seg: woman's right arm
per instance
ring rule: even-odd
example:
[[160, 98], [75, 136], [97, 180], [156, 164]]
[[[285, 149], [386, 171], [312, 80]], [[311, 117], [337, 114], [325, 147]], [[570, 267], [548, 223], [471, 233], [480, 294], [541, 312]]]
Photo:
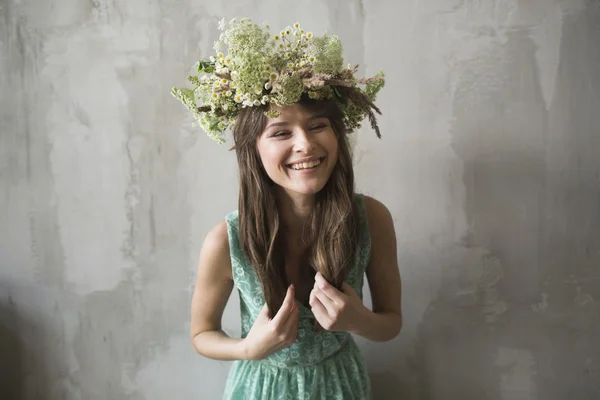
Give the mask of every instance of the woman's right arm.
[[299, 310], [295, 302], [295, 291], [292, 284], [288, 289], [282, 305], [274, 317], [270, 319], [267, 304], [263, 306], [245, 339], [234, 339], [225, 334], [221, 327], [222, 315], [233, 288], [233, 280], [226, 221], [217, 224], [208, 234], [201, 251], [191, 310], [191, 335], [193, 346], [198, 353], [209, 358], [223, 360], [259, 360], [294, 343], [297, 333], [299, 317]]
[[191, 307], [191, 337], [193, 346], [197, 353], [209, 358], [223, 360], [234, 360], [246, 358], [242, 340], [229, 337], [222, 329], [221, 324], [222, 315], [233, 288], [233, 282], [226, 221], [218, 224], [207, 234], [200, 253], [196, 280]]

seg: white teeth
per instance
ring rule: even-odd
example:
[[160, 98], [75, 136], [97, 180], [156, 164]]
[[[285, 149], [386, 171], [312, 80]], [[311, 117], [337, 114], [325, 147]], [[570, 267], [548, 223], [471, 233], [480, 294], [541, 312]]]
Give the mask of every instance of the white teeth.
[[317, 159], [318, 160], [312, 160], [308, 162], [294, 164], [290, 167], [295, 170], [300, 170], [310, 168], [312, 168], [319, 165], [321, 161]]

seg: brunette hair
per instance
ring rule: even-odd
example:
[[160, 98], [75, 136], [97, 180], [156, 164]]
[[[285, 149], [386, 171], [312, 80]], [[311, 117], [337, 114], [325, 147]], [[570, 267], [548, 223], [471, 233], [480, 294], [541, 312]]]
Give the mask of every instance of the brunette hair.
[[[268, 106], [242, 108], [237, 118], [233, 133], [239, 170], [239, 232], [242, 249], [255, 271], [260, 282], [271, 316], [275, 315], [282, 304], [289, 282], [284, 263], [285, 238], [282, 232], [282, 224], [277, 204], [275, 185], [264, 170], [257, 148], [257, 140], [264, 130], [267, 118], [264, 114]], [[303, 238], [310, 246], [303, 259], [304, 276], [313, 276], [319, 270], [332, 285], [340, 289], [355, 258], [358, 230], [358, 220], [354, 200], [354, 174], [352, 164], [352, 157], [344, 123], [344, 115], [334, 100], [316, 100], [303, 96], [298, 103], [307, 110], [318, 112], [328, 118], [336, 135], [338, 144], [338, 158], [330, 177], [323, 189], [316, 194], [315, 206], [304, 229]]]

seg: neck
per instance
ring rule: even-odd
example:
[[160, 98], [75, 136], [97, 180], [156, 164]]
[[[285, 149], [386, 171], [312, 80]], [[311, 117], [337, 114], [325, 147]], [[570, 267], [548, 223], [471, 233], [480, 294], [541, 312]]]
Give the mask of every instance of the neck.
[[278, 202], [279, 212], [283, 228], [285, 229], [287, 235], [294, 237], [300, 237], [306, 222], [312, 211], [315, 203], [315, 195], [303, 195], [295, 193], [290, 193], [284, 190], [280, 190], [278, 194]]

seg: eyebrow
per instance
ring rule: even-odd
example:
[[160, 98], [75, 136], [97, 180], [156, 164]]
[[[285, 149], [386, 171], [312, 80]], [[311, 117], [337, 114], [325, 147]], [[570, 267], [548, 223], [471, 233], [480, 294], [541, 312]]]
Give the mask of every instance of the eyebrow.
[[[274, 122], [270, 124], [265, 127], [265, 131], [271, 128], [280, 126], [284, 126], [289, 125], [289, 123], [285, 121], [281, 121], [279, 122]], [[329, 118], [323, 113], [317, 113], [312, 115], [307, 119], [310, 121], [317, 119], [325, 118]]]

